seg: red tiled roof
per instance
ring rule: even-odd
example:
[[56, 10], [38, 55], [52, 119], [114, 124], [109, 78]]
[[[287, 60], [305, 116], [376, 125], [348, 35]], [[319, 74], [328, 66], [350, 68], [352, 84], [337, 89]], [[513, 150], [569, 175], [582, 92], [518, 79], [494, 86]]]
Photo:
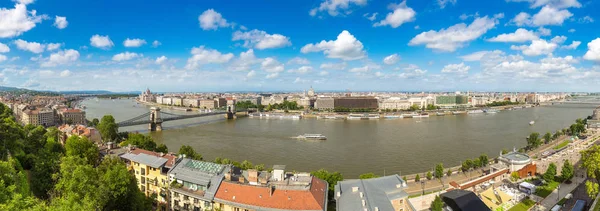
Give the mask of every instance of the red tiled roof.
[[247, 185], [231, 182], [222, 182], [215, 196], [215, 198], [226, 201], [242, 204], [266, 208], [289, 210], [325, 210], [325, 191], [328, 191], [327, 188], [326, 182], [317, 178], [313, 177], [310, 190], [303, 191], [299, 190], [287, 190], [275, 189], [272, 196], [270, 196], [269, 189], [268, 187]]
[[[145, 154], [154, 156], [159, 157], [161, 157], [160, 153], [146, 150], [137, 148], [133, 150], [130, 153], [138, 155], [139, 154]], [[175, 163], [177, 156], [165, 153], [162, 157], [168, 159], [167, 164], [166, 162], [165, 167], [172, 168]]]

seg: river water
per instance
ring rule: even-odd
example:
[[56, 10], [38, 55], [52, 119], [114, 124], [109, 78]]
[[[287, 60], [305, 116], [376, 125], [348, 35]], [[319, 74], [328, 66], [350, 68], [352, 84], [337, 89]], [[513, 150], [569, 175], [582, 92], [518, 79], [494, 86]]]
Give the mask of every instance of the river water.
[[[427, 171], [440, 161], [446, 166], [458, 166], [463, 160], [474, 158], [485, 152], [489, 157], [496, 157], [502, 149], [520, 148], [526, 144], [525, 137], [533, 132], [546, 133], [567, 127], [577, 118], [584, 118], [591, 114], [596, 105], [586, 104], [563, 104], [508, 111], [502, 111], [496, 114], [488, 114], [436, 116], [420, 119], [368, 120], [321, 120], [313, 119], [291, 120], [271, 120], [251, 118], [241, 118], [234, 120], [226, 120], [220, 116], [189, 119], [163, 123], [164, 131], [150, 133], [157, 142], [166, 144], [171, 151], [177, 152], [181, 145], [190, 145], [203, 155], [206, 160], [212, 160], [216, 157], [227, 158], [239, 161], [248, 160], [255, 164], [263, 163], [268, 166], [279, 164], [287, 165], [287, 170], [310, 171], [322, 168], [340, 172], [348, 178], [354, 178], [363, 173], [373, 172], [380, 175], [397, 173], [408, 174]], [[135, 117], [149, 111], [147, 107], [136, 103], [133, 99], [110, 100], [88, 99], [81, 103], [87, 106], [87, 119], [100, 118], [106, 114], [112, 114], [117, 122]], [[306, 133], [319, 133], [328, 137], [326, 141], [305, 141], [289, 138]], [[120, 128], [120, 131], [134, 131], [147, 132], [147, 125]], [[169, 112], [185, 114], [186, 112], [162, 109]], [[533, 120], [535, 124], [531, 126], [527, 123]]]

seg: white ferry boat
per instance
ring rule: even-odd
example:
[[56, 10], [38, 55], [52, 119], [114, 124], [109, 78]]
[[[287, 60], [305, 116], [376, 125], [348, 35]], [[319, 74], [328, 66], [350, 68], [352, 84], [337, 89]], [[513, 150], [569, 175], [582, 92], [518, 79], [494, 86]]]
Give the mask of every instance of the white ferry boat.
[[466, 113], [471, 114], [480, 114], [485, 112], [482, 110], [471, 110]]
[[453, 111], [452, 114], [455, 115], [465, 114], [467, 112], [465, 111]]
[[364, 115], [358, 114], [349, 114], [347, 117], [348, 120], [358, 120], [362, 119], [362, 116]]
[[436, 112], [436, 115], [439, 116], [444, 116], [447, 115], [443, 112]]
[[488, 109], [484, 111], [485, 113], [492, 114], [498, 113], [499, 111], [495, 109]]
[[387, 119], [393, 119], [402, 118], [402, 116], [400, 115], [385, 115], [384, 118]]
[[423, 113], [413, 116], [413, 118], [428, 118], [429, 116], [429, 114], [427, 113]]
[[418, 115], [418, 114], [413, 112], [413, 113], [402, 114], [402, 117], [405, 118], [413, 118], [413, 117]]
[[305, 135], [300, 135], [295, 138], [299, 139], [314, 140], [326, 140], [327, 138], [327, 137], [321, 134], [303, 134]]
[[535, 124], [535, 121], [531, 121], [530, 120], [529, 125], [531, 125]]

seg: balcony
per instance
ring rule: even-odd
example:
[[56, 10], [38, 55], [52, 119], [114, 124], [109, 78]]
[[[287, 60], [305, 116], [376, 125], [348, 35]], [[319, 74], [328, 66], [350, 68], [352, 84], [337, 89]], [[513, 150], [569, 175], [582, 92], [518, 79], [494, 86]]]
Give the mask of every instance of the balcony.
[[[177, 183], [172, 183], [171, 186], [171, 190], [172, 190], [181, 194], [185, 196], [186, 195], [197, 198], [203, 197], [205, 193], [204, 191], [197, 189], [199, 190], [196, 190], [186, 187], [181, 184]], [[189, 201], [191, 201], [194, 199], [190, 198]]]

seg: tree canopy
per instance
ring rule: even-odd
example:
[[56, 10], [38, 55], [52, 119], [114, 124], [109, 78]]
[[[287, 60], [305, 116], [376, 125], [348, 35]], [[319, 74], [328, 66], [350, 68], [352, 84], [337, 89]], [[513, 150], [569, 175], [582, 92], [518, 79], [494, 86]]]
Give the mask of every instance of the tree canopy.
[[191, 159], [199, 160], [203, 160], [203, 159], [202, 155], [196, 152], [191, 146], [187, 145], [182, 145], [179, 150], [178, 154], [183, 154], [187, 157]]
[[359, 179], [365, 179], [376, 178], [381, 177], [373, 173], [366, 173], [364, 174], [359, 175]]
[[102, 139], [104, 142], [108, 142], [117, 140], [118, 136], [118, 126], [115, 121], [114, 117], [111, 115], [106, 115], [101, 118], [101, 119], [97, 126], [97, 128], [101, 135]]

